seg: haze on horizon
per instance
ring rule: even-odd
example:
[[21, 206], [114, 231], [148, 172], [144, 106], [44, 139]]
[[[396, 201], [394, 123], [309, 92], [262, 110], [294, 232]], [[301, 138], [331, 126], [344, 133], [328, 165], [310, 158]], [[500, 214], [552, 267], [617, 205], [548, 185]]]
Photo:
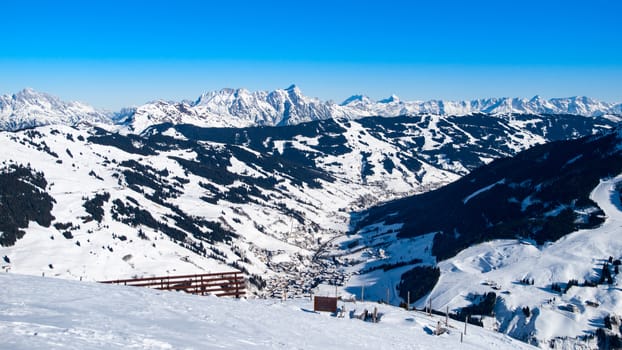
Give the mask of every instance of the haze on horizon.
[[0, 47], [0, 94], [12, 93], [27, 87], [112, 110], [157, 99], [177, 100], [197, 98], [203, 92], [229, 87], [256, 90], [275, 90], [296, 83], [306, 95], [339, 102], [353, 94], [363, 94], [377, 100], [395, 94], [406, 100], [450, 99], [455, 100], [494, 97], [528, 97], [540, 95], [546, 98], [583, 95], [609, 102], [622, 102], [622, 32], [618, 19], [622, 4], [616, 1], [596, 0], [588, 4], [578, 1], [523, 1], [519, 4], [490, 1], [440, 1], [433, 4], [414, 4], [405, 0], [378, 3], [345, 1], [337, 4], [328, 1], [296, 2], [275, 1], [268, 3], [241, 1], [230, 4], [193, 1], [141, 1], [123, 2], [114, 0], [102, 3], [75, 1], [27, 1], [2, 4], [6, 15], [0, 25], [4, 34]]

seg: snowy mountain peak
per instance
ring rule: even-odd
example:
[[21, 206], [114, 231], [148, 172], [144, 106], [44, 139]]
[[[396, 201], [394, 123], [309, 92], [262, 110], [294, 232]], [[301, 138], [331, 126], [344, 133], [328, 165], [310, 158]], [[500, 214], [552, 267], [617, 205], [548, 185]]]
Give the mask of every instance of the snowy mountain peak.
[[373, 103], [369, 97], [361, 94], [357, 94], [359, 95], [353, 95], [348, 98], [341, 103], [340, 106], [344, 106], [358, 104], [369, 104]]
[[400, 102], [400, 101], [399, 97], [394, 94], [393, 94], [387, 98], [383, 99], [377, 102], [385, 104], [394, 103]]
[[306, 98], [302, 93], [301, 91], [296, 85], [292, 84], [286, 90], [289, 96], [292, 100], [302, 100]]
[[94, 123], [111, 123], [111, 119], [109, 113], [103, 111], [97, 110], [91, 106], [78, 102], [65, 102], [54, 96], [44, 93], [38, 92], [31, 88], [26, 88], [12, 95], [6, 95], [0, 96], [0, 130], [16, 130], [51, 124], [56, 124], [73, 125], [81, 122]]
[[299, 93], [300, 91], [300, 90], [296, 84], [291, 84], [290, 86], [285, 89], [285, 90], [289, 92], [289, 91], [293, 91]]
[[34, 89], [27, 87], [14, 94], [13, 93], [13, 97], [17, 99], [20, 98], [27, 98], [32, 96], [43, 95], [43, 93], [40, 94], [35, 91]]
[[203, 93], [194, 103], [165, 102], [161, 101], [149, 103], [136, 109], [135, 113], [127, 118], [129, 126], [138, 133], [150, 126], [165, 122], [193, 124], [198, 126], [211, 127], [243, 127], [259, 125], [284, 125], [297, 124], [302, 122], [344, 116], [331, 110], [332, 103], [306, 97], [296, 85], [292, 85], [285, 89], [278, 89], [270, 92], [264, 91], [250, 91], [246, 89], [235, 89], [229, 88]]
[[[43, 103], [56, 104], [61, 103], [60, 99], [54, 96], [41, 92], [37, 92], [36, 90], [27, 87], [16, 93], [10, 97], [15, 101], [26, 103]], [[2, 96], [6, 98], [8, 96]]]

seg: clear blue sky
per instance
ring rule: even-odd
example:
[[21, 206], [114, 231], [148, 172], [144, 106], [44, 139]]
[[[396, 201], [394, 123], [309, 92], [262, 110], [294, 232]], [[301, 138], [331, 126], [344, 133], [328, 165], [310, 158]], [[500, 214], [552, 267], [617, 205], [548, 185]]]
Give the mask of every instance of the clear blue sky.
[[270, 90], [296, 83], [306, 95], [339, 101], [359, 92], [378, 99], [394, 93], [405, 99], [465, 99], [500, 96], [530, 97], [537, 94], [547, 97], [586, 95], [612, 102], [622, 102], [622, 0], [460, 1], [311, 1], [115, 1], [21, 1], [4, 2], [0, 10], [0, 94], [13, 93], [27, 86], [71, 100], [79, 100], [112, 110], [160, 98], [177, 100], [196, 98], [201, 92], [228, 87]]

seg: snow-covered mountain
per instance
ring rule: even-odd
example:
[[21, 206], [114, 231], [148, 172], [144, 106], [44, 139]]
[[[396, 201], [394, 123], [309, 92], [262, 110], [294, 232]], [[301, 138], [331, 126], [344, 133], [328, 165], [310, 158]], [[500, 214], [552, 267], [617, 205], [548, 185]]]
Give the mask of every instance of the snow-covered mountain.
[[271, 92], [263, 91], [250, 92], [244, 89], [227, 89], [205, 93], [194, 101], [171, 102], [159, 101], [146, 104], [136, 108], [133, 114], [128, 115], [120, 122], [128, 125], [134, 132], [140, 132], [150, 126], [167, 122], [178, 124], [190, 124], [207, 127], [235, 127], [292, 125], [315, 120], [322, 120], [337, 117], [351, 117], [347, 110], [335, 104], [304, 96], [298, 87], [293, 85], [285, 89], [279, 89]]
[[442, 100], [420, 101], [402, 101], [396, 96], [375, 102], [364, 96], [354, 96], [342, 102], [341, 106], [351, 108], [357, 111], [359, 115], [375, 115], [386, 116], [423, 114], [444, 115], [465, 115], [475, 113], [481, 113], [497, 115], [514, 113], [539, 114], [572, 114], [588, 116], [599, 116], [607, 114], [619, 114], [622, 109], [621, 104], [611, 104], [585, 97], [556, 98], [547, 100], [537, 95], [531, 99], [517, 98], [492, 98], [467, 101], [446, 101]]
[[[573, 227], [593, 228], [602, 221], [602, 196], [588, 202], [583, 179], [594, 185], [592, 172], [607, 177], [617, 176], [615, 142], [592, 147], [595, 143], [565, 140], [607, 132], [609, 139], [620, 120], [615, 116], [584, 116], [565, 114], [481, 114], [459, 115], [421, 115], [390, 117], [330, 118], [292, 125], [233, 128], [207, 128], [175, 121], [151, 126], [152, 120], [141, 125], [146, 128], [140, 133], [88, 124], [51, 125], [15, 132], [0, 132], [0, 245], [1, 268], [11, 272], [87, 280], [98, 280], [172, 274], [189, 274], [239, 269], [248, 277], [252, 292], [269, 296], [306, 296], [325, 285], [339, 285], [345, 293], [358, 294], [364, 286], [367, 298], [389, 300], [393, 305], [404, 301], [401, 275], [415, 267], [439, 267], [437, 280], [421, 278], [421, 288], [411, 301], [422, 307], [429, 292], [439, 295], [437, 309], [449, 305], [456, 314], [481, 296], [480, 284], [486, 273], [501, 269], [508, 260], [480, 256], [483, 240], [499, 238], [488, 231], [502, 224], [494, 210], [519, 205], [513, 213], [534, 215], [507, 227], [531, 230], [534, 249], [542, 249], [540, 238], [564, 240], [568, 232], [548, 227], [547, 221], [569, 212], [580, 212], [576, 223], [566, 215], [557, 222], [562, 228]], [[520, 297], [500, 313], [516, 318], [492, 319], [485, 327], [501, 329], [518, 338], [543, 343], [565, 333], [550, 328], [544, 333], [525, 334], [513, 326], [536, 318], [520, 319], [523, 300], [517, 286], [506, 290]], [[604, 312], [617, 312], [618, 304], [610, 292], [599, 290], [589, 298], [605, 299], [599, 311], [582, 314], [579, 324], [591, 334], [597, 326], [585, 326], [586, 317], [601, 320]], [[446, 296], [439, 285], [449, 272], [472, 271], [482, 267]], [[563, 283], [571, 276], [580, 278], [585, 270], [576, 269], [558, 274], [532, 276], [547, 291], [547, 280]], [[607, 254], [620, 255], [598, 247], [618, 247], [605, 240], [576, 260], [581, 264], [598, 265], [586, 257]], [[519, 155], [524, 163], [503, 159], [546, 142], [554, 142]], [[415, 194], [424, 196], [374, 208], [369, 207]], [[566, 187], [544, 176], [569, 173], [558, 177], [570, 181]], [[465, 267], [452, 270], [452, 258], [458, 254]], [[581, 189], [582, 196], [569, 198], [567, 188]], [[452, 197], [429, 191], [452, 182], [439, 193], [459, 193]], [[509, 279], [521, 279], [519, 266], [511, 271]], [[412, 225], [413, 215], [426, 220], [424, 226]], [[418, 204], [434, 209], [417, 216]], [[542, 266], [542, 270], [561, 271], [559, 265]], [[490, 214], [480, 215], [488, 202], [493, 204]], [[474, 255], [462, 256], [461, 250], [474, 247]], [[129, 121], [134, 112], [130, 110], [122, 113]], [[398, 98], [378, 103], [399, 104]], [[465, 297], [459, 290], [474, 292]], [[349, 102], [366, 101], [362, 96]], [[604, 140], [601, 135], [588, 140]], [[504, 284], [510, 280], [495, 277]]]
[[129, 114], [124, 121], [134, 132], [139, 132], [152, 125], [168, 122], [179, 124], [183, 123], [209, 127], [233, 127], [294, 125], [303, 122], [333, 118], [341, 118], [356, 119], [368, 116], [379, 116], [388, 117], [426, 114], [444, 116], [480, 113], [496, 115], [505, 114], [573, 114], [587, 116], [598, 116], [622, 113], [622, 105], [607, 103], [584, 97], [559, 98], [547, 100], [537, 96], [531, 99], [511, 98], [495, 98], [466, 101], [445, 101], [441, 100], [423, 101], [403, 101], [394, 95], [378, 101], [374, 101], [363, 95], [355, 95], [338, 104], [304, 96], [298, 87], [293, 85], [283, 90], [250, 92], [244, 89], [224, 89], [203, 94], [195, 101], [170, 102], [158, 101], [138, 107], [133, 114]]
[[369, 116], [379, 116], [388, 117], [427, 114], [440, 116], [465, 115], [480, 113], [495, 115], [512, 114], [571, 114], [587, 116], [622, 115], [622, 105], [603, 102], [584, 97], [558, 98], [547, 100], [537, 96], [531, 99], [511, 98], [493, 98], [468, 101], [402, 101], [396, 95], [376, 102], [363, 95], [355, 95], [338, 104], [304, 96], [298, 87], [293, 85], [285, 89], [252, 92], [244, 89], [224, 89], [205, 93], [192, 101], [175, 102], [159, 100], [136, 107], [128, 107], [114, 114], [97, 110], [80, 102], [64, 102], [55, 97], [28, 89], [15, 94], [0, 97], [0, 130], [18, 130], [35, 126], [56, 124], [73, 125], [81, 121], [114, 124], [127, 128], [129, 132], [139, 133], [151, 126], [164, 123], [189, 124], [205, 127], [237, 127], [294, 125], [304, 122], [334, 118], [356, 119]]
[[65, 102], [54, 96], [27, 88], [19, 92], [12, 95], [6, 95], [0, 96], [0, 130], [7, 130], [11, 131], [25, 129], [45, 125], [74, 125], [81, 122], [92, 123], [111, 123], [111, 121], [109, 113], [97, 110], [91, 106], [78, 102]]
[[454, 183], [430, 192], [389, 202], [359, 213], [352, 235], [334, 241], [343, 249], [335, 249], [332, 256], [362, 274], [348, 281], [348, 287], [355, 292], [364, 285], [370, 298], [383, 297], [387, 288], [394, 292], [393, 301], [405, 300], [409, 291], [419, 308], [432, 301], [435, 308], [453, 310], [458, 316], [483, 315], [488, 326], [541, 347], [562, 348], [580, 348], [590, 342], [584, 335], [596, 335], [602, 343], [620, 344], [619, 316], [622, 309], [622, 301], [619, 297], [619, 267], [622, 256], [622, 245], [617, 233], [622, 222], [621, 195], [622, 175], [622, 132], [617, 129], [602, 135], [538, 145], [511, 158], [499, 159], [475, 170]]
[[[307, 293], [318, 280], [345, 277], [335, 271], [333, 262], [318, 261], [317, 254], [329, 240], [348, 231], [351, 212], [364, 209], [376, 203], [430, 190], [453, 181], [495, 158], [510, 156], [536, 144], [584, 135], [613, 127], [615, 123], [608, 119], [561, 115], [521, 115], [499, 117], [474, 115], [457, 117], [424, 116], [387, 118], [331, 119], [280, 127], [226, 128], [202, 128], [190, 125], [162, 124], [148, 129], [141, 135], [117, 133], [93, 127], [48, 126], [17, 132], [1, 132], [3, 175], [2, 198], [22, 198], [31, 200], [3, 202], [0, 214], [23, 213], [0, 220], [4, 248], [0, 248], [0, 254], [8, 256], [13, 271], [35, 274], [46, 273], [70, 278], [109, 279], [163, 273], [173, 269], [190, 273], [196, 269], [212, 270], [221, 265], [243, 268], [251, 275], [262, 275], [267, 280], [269, 293], [282, 290], [281, 279], [301, 280], [301, 285], [286, 286], [291, 295]], [[131, 261], [111, 270], [102, 269], [102, 261], [121, 260], [131, 254]], [[34, 259], [33, 251], [65, 251], [62, 255], [44, 254]], [[138, 257], [133, 251], [144, 251]]]

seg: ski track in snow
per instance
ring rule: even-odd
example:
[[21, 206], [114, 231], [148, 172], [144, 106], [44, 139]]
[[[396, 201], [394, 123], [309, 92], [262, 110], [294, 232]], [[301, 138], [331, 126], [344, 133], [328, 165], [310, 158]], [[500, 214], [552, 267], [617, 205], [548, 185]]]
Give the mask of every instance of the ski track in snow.
[[492, 184], [478, 190], [474, 192], [468, 196], [463, 199], [463, 204], [465, 204], [470, 200], [480, 194], [484, 192], [489, 190], [495, 186], [499, 184], [503, 184], [505, 183], [505, 179], [502, 179]]

